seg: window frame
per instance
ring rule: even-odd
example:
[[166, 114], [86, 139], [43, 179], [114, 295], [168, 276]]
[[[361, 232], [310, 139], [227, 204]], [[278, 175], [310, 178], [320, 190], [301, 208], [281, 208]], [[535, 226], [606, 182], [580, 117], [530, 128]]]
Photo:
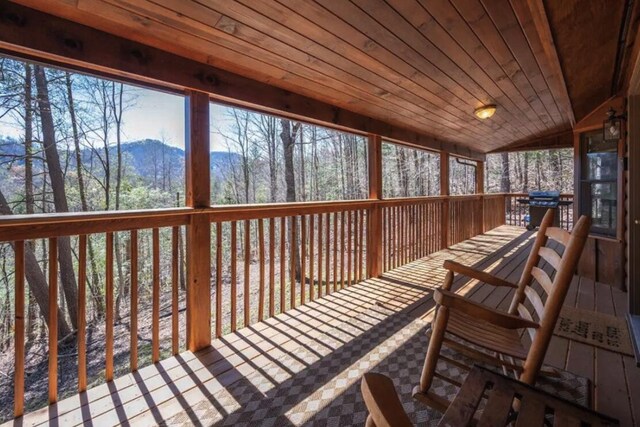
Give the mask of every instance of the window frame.
[[[593, 204], [592, 188], [598, 184], [612, 184], [614, 188], [615, 201], [612, 204], [615, 208], [612, 227], [604, 228], [595, 223], [592, 223], [590, 233], [597, 236], [612, 238], [616, 238], [620, 227], [619, 220], [620, 197], [619, 196], [619, 182], [620, 166], [618, 161], [619, 141], [605, 141], [603, 138], [603, 144], [609, 142], [612, 146], [615, 157], [615, 170], [611, 178], [603, 179], [598, 179], [588, 178], [588, 138], [593, 135], [603, 135], [601, 128], [580, 133], [579, 138], [579, 146], [580, 150], [579, 154], [580, 162], [578, 188], [580, 197], [579, 208], [579, 215], [586, 215], [591, 216]], [[593, 151], [596, 153], [606, 151]]]

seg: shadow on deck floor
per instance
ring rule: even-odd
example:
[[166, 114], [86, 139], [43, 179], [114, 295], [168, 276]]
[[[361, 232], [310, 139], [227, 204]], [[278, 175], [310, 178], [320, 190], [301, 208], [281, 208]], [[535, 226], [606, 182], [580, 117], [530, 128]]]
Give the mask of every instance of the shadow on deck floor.
[[[337, 425], [362, 424], [367, 417], [357, 391], [362, 373], [372, 369], [403, 380], [397, 389], [407, 396], [418, 380], [427, 340], [423, 331], [433, 314], [432, 290], [441, 283], [445, 273], [441, 266], [444, 259], [452, 259], [490, 271], [516, 282], [529, 250], [532, 235], [520, 228], [504, 226], [386, 273], [381, 278], [369, 280], [214, 341], [211, 347], [195, 354], [187, 352], [62, 401], [55, 405], [24, 416], [21, 423], [28, 425], [50, 422], [62, 425], [92, 424], [97, 425], [136, 424], [235, 425], [263, 423], [269, 425], [333, 424]], [[631, 425], [640, 418], [640, 372], [628, 357], [554, 337], [547, 363], [592, 379], [595, 408], [621, 419], [623, 425]], [[576, 277], [567, 300], [569, 304], [622, 315], [626, 295], [614, 289]], [[503, 309], [510, 299], [509, 291], [457, 279], [453, 289], [474, 300]], [[426, 409], [403, 399], [415, 421], [422, 423], [432, 416]], [[602, 376], [603, 359], [621, 376]], [[615, 391], [620, 398], [612, 399], [608, 394]]]

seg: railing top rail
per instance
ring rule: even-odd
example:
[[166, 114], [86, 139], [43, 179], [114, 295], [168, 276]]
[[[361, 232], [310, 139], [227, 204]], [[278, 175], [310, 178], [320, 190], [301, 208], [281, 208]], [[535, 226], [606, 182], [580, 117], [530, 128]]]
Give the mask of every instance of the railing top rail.
[[[179, 208], [121, 211], [112, 211], [0, 216], [0, 242], [86, 234], [187, 225], [192, 215], [208, 215], [211, 222], [263, 219], [286, 216], [314, 214], [366, 209], [376, 206], [388, 207], [435, 202], [475, 200], [498, 197], [509, 195], [515, 196], [526, 195], [526, 193], [489, 193], [483, 194], [448, 196], [431, 196], [374, 200], [365, 199], [349, 201], [328, 201], [264, 204], [244, 205], [215, 205], [205, 208], [196, 209], [187, 207]], [[563, 197], [573, 196], [564, 193]]]
[[191, 208], [176, 208], [174, 209], [159, 209], [139, 211], [117, 211], [97, 212], [61, 213], [46, 215], [9, 215], [0, 217], [0, 242], [35, 239], [64, 236], [90, 234], [102, 232], [114, 232], [135, 229], [176, 226], [188, 224], [190, 216], [199, 211]]
[[214, 205], [206, 211], [209, 216], [211, 222], [216, 222], [240, 220], [262, 219], [286, 216], [316, 214], [320, 213], [348, 211], [372, 208], [377, 200], [364, 200], [341, 201], [303, 202], [266, 204], [244, 205]]

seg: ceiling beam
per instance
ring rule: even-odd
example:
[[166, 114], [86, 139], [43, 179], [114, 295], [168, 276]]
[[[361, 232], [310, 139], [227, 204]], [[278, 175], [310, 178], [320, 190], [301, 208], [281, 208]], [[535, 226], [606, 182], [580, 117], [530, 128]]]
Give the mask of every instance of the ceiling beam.
[[339, 129], [365, 134], [376, 134], [388, 139], [477, 160], [484, 160], [484, 154], [463, 145], [414, 129], [403, 128], [260, 82], [202, 63], [64, 19], [4, 0], [0, 0], [0, 51], [6, 54], [85, 72], [175, 91], [195, 90], [208, 92], [214, 100]]
[[569, 148], [573, 147], [574, 140], [573, 137], [573, 130], [569, 129], [561, 132], [529, 140], [517, 142], [492, 151], [490, 153], [512, 152], [521, 151], [543, 150], [550, 149]]

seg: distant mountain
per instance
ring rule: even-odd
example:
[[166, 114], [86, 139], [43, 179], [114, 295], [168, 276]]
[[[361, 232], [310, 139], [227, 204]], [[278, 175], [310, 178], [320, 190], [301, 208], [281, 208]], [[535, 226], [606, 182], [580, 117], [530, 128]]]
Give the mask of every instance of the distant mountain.
[[[20, 156], [24, 156], [25, 152], [24, 144], [20, 141], [17, 140], [11, 137], [4, 137], [0, 136], [0, 162], [4, 163], [9, 160]], [[23, 163], [21, 159], [17, 159], [18, 164], [22, 164]]]
[[[182, 148], [171, 146], [164, 144], [160, 141], [152, 139], [147, 139], [143, 140], [123, 143], [121, 148], [124, 155], [128, 156], [134, 169], [138, 175], [145, 176], [152, 176], [154, 167], [161, 167], [163, 163], [163, 157], [165, 166], [171, 165], [172, 170], [182, 170], [184, 166], [185, 152]], [[210, 162], [213, 172], [216, 176], [224, 174], [228, 171], [229, 166], [235, 162], [239, 162], [241, 157], [239, 154], [219, 151], [214, 151], [210, 153]], [[112, 147], [112, 149], [114, 155], [117, 147]]]
[[[167, 145], [158, 140], [152, 139], [124, 142], [121, 147], [123, 156], [128, 167], [128, 172], [139, 176], [144, 179], [152, 179], [154, 175], [162, 172], [163, 164], [166, 171], [171, 171], [172, 175], [182, 174], [184, 169], [185, 151], [181, 148]], [[0, 136], [0, 165], [12, 161], [19, 166], [24, 163], [22, 157], [25, 153], [23, 142], [11, 137]], [[239, 162], [241, 158], [240, 154], [221, 151], [214, 151], [209, 154], [213, 177], [221, 177], [227, 175], [232, 164]], [[99, 160], [90, 148], [83, 148], [82, 153], [82, 163], [89, 164], [93, 160], [95, 165]], [[116, 153], [116, 148], [114, 144], [109, 147], [111, 163], [115, 165]], [[75, 157], [71, 151], [70, 164], [75, 165]], [[103, 156], [103, 149], [96, 147], [98, 155]]]

